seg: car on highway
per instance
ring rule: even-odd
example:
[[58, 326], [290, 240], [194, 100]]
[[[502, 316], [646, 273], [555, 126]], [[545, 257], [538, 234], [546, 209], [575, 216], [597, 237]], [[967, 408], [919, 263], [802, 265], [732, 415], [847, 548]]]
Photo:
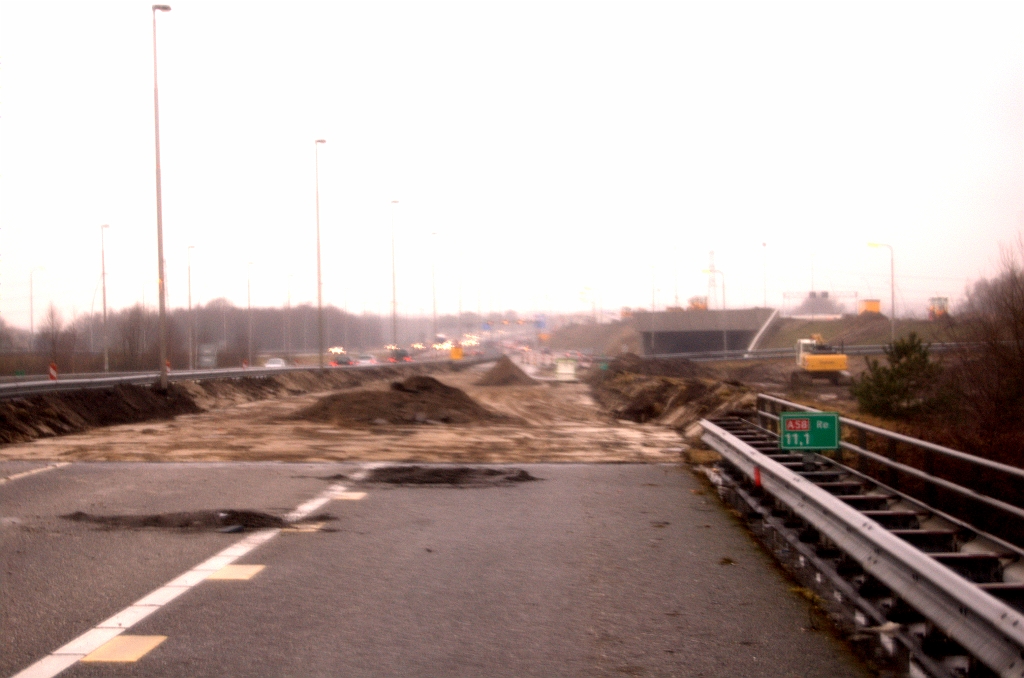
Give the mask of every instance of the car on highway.
[[267, 368], [282, 368], [286, 367], [286, 363], [283, 359], [279, 358], [271, 358], [266, 361], [264, 366]]
[[333, 355], [330, 360], [329, 365], [333, 367], [354, 365], [357, 362], [348, 355]]
[[377, 361], [372, 355], [364, 354], [357, 357], [355, 361], [355, 365], [376, 365]]
[[393, 349], [386, 360], [390, 363], [411, 362], [414, 361], [409, 352], [403, 349]]

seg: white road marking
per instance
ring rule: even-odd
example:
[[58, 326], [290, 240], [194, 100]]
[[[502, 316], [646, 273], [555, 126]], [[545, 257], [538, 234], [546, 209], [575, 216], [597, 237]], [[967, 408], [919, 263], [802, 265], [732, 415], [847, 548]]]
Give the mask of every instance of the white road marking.
[[[11, 678], [53, 678], [125, 630], [206, 579], [213, 573], [243, 556], [280, 533], [279, 527], [253, 533], [148, 594], [141, 599], [15, 675]], [[295, 522], [307, 516], [347, 489], [344, 485], [333, 484], [315, 498], [302, 504], [286, 516], [287, 522]], [[67, 465], [63, 463], [12, 476], [8, 479]]]
[[70, 464], [70, 462], [60, 462], [57, 463], [11, 475], [0, 479], [0, 484], [4, 484], [4, 483], [28, 476], [48, 471], [65, 466]]
[[79, 661], [84, 655], [63, 655], [51, 654], [21, 672], [17, 674], [15, 678], [52, 678]]
[[133, 625], [153, 612], [160, 608], [156, 605], [140, 605], [136, 604], [123, 610], [107, 620], [99, 624], [96, 628], [116, 628], [125, 629]]
[[136, 606], [161, 606], [166, 604], [175, 598], [187, 591], [192, 586], [166, 586], [166, 585], [157, 589], [135, 603]]
[[88, 631], [57, 650], [52, 654], [63, 654], [86, 655], [107, 642], [114, 637], [120, 634], [124, 630], [119, 628], [95, 628]]

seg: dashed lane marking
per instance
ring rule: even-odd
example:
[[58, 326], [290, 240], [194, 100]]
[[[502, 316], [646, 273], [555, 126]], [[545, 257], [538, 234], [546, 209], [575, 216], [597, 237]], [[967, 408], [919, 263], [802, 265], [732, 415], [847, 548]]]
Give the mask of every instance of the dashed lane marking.
[[70, 464], [70, 462], [60, 462], [14, 474], [0, 479], [0, 484], [2, 484], [21, 478], [48, 471], [65, 466]]
[[[219, 571], [277, 535], [282, 529], [275, 528], [261, 530], [248, 536], [148, 594], [130, 606], [18, 673], [11, 678], [52, 678], [76, 663], [86, 658], [122, 634], [125, 630], [199, 583], [213, 577]], [[336, 484], [330, 486], [317, 497], [302, 504], [286, 516], [287, 522], [298, 522], [346, 490], [344, 485]], [[143, 655], [161, 642], [164, 636], [126, 636], [126, 638], [161, 638], [157, 642], [139, 656]], [[92, 659], [88, 661], [136, 661], [126, 659], [112, 660]]]
[[166, 640], [167, 636], [143, 636], [119, 635], [84, 657], [79, 661], [86, 662], [135, 662]]
[[206, 578], [209, 580], [248, 580], [264, 569], [265, 565], [239, 565], [228, 565], [213, 573]]
[[337, 500], [361, 500], [366, 496], [366, 492], [353, 492], [341, 491], [333, 494], [331, 498]]

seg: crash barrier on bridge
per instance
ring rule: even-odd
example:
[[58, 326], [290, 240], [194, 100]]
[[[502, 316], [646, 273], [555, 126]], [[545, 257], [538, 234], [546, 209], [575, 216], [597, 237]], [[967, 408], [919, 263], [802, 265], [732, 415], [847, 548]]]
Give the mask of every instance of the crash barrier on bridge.
[[[1024, 583], [1005, 578], [1006, 568], [1024, 558], [1024, 550], [1000, 537], [930, 506], [843, 463], [847, 458], [834, 459], [815, 453], [796, 454], [778, 448], [777, 424], [781, 411], [817, 411], [770, 396], [761, 396], [756, 414], [703, 421], [704, 441], [723, 456], [722, 472], [709, 474], [718, 484], [720, 494], [749, 520], [753, 531], [793, 575], [807, 587], [858, 648], [884, 670], [903, 675], [949, 676], [1024, 675]], [[870, 426], [865, 434], [885, 441], [896, 435], [902, 445], [923, 446], [935, 454], [965, 462], [964, 456], [988, 472], [1000, 471], [1017, 478], [1020, 470]], [[861, 423], [843, 418], [848, 434], [859, 438]], [[1021, 508], [1001, 501], [1012, 515]], [[844, 451], [853, 444], [842, 442]]]
[[[925, 502], [930, 506], [942, 509], [988, 532], [994, 532], [1019, 546], [1024, 546], [1024, 469], [997, 462], [840, 416], [845, 438], [840, 443], [840, 461], [871, 478]], [[778, 435], [779, 413], [790, 411], [815, 412], [820, 410], [760, 393], [757, 402], [757, 424]]]
[[[795, 348], [780, 348], [778, 349], [769, 349], [713, 351], [690, 353], [656, 354], [642, 357], [655, 358], [683, 358], [697, 362], [706, 361], [729, 360], [750, 360], [795, 358], [796, 354]], [[872, 356], [883, 355], [888, 345], [847, 345], [842, 347], [842, 352], [849, 356]], [[928, 345], [928, 350], [933, 353], [942, 353], [964, 348], [963, 344], [953, 343], [934, 343]]]

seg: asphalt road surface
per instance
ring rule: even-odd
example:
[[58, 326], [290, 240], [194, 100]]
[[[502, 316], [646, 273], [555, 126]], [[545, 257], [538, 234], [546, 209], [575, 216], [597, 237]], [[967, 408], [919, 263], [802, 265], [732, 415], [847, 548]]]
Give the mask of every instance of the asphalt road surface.
[[[866, 672], [828, 631], [816, 629], [807, 605], [733, 518], [686, 469], [675, 465], [603, 464], [517, 465], [542, 480], [490, 487], [398, 486], [359, 482], [368, 465], [255, 463], [205, 464], [79, 463], [51, 469], [40, 463], [0, 463], [0, 526], [0, 676], [150, 676], [863, 676]], [[60, 518], [77, 510], [96, 515], [139, 515], [209, 509], [252, 509], [283, 516], [296, 510], [335, 516], [315, 531], [247, 530], [241, 533], [110, 527]], [[249, 579], [207, 578], [229, 571]], [[261, 568], [219, 570], [227, 563]]]

